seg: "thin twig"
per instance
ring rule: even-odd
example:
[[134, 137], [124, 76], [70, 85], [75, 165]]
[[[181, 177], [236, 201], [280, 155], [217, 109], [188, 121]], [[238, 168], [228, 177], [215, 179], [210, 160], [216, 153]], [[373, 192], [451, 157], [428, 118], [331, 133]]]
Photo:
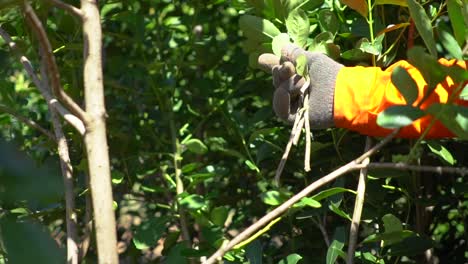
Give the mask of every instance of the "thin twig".
[[72, 114], [59, 102], [53, 97], [48, 88], [43, 86], [41, 82], [38, 78], [29, 59], [23, 55], [21, 55], [19, 50], [15, 42], [13, 42], [9, 34], [0, 27], [0, 35], [11, 49], [19, 54], [20, 61], [29, 77], [33, 82], [47, 102], [56, 109], [65, 120], [71, 125], [83, 136], [85, 132], [85, 128], [83, 122], [79, 118]]
[[308, 103], [309, 99], [309, 95], [308, 92], [305, 96], [304, 103], [305, 110], [304, 117], [305, 135], [306, 147], [305, 145], [304, 170], [308, 173], [311, 169], [310, 165], [311, 145], [311, 136], [309, 118], [309, 105]]
[[[354, 257], [358, 235], [359, 227], [363, 208], [365, 195], [367, 172], [367, 167], [360, 169], [357, 191], [351, 224], [350, 227], [349, 243], [348, 244], [347, 259], [346, 264], [354, 264]], [[370, 149], [371, 145], [371, 137], [366, 137], [365, 152], [366, 152]], [[367, 165], [369, 162], [369, 157], [362, 161], [362, 165]]]
[[55, 6], [68, 12], [72, 15], [80, 19], [84, 18], [83, 17], [83, 13], [80, 9], [75, 7], [72, 5], [66, 3], [59, 0], [47, 0]]
[[0, 105], [0, 111], [4, 112], [9, 114], [23, 123], [28, 126], [32, 128], [37, 130], [46, 136], [52, 141], [55, 142], [56, 140], [54, 135], [46, 129], [41, 126], [34, 121], [18, 113], [3, 105]]
[[259, 229], [288, 210], [293, 205], [308, 195], [313, 191], [347, 173], [367, 166], [360, 164], [364, 159], [372, 155], [385, 145], [388, 142], [399, 132], [395, 130], [384, 138], [381, 142], [362, 155], [358, 158], [344, 165], [332, 172], [312, 183], [279, 206], [277, 207], [240, 233], [229, 242], [225, 244], [220, 248], [204, 263], [207, 264], [212, 264], [221, 259], [227, 251], [231, 249], [236, 245], [249, 237]]
[[31, 27], [33, 32], [36, 36], [38, 40], [40, 45], [44, 51], [45, 58], [47, 65], [47, 69], [48, 75], [50, 79], [52, 89], [54, 94], [65, 106], [67, 108], [75, 115], [79, 118], [85, 123], [87, 123], [88, 117], [87, 113], [63, 90], [60, 80], [60, 76], [57, 64], [56, 63], [55, 58], [52, 52], [52, 48], [44, 28], [41, 22], [32, 8], [28, 2], [29, 1], [24, 1], [24, 12]]
[[[65, 202], [67, 239], [67, 264], [78, 264], [79, 252], [78, 246], [77, 223], [77, 215], [75, 211], [74, 183], [73, 174], [73, 169], [70, 158], [68, 144], [64, 135], [63, 128], [55, 108], [49, 104], [48, 106], [50, 111], [51, 120], [53, 127], [55, 136], [57, 140], [57, 148], [60, 161], [61, 171], [63, 177]], [[39, 47], [41, 58], [41, 74], [42, 86], [45, 87], [49, 86], [49, 79], [47, 78], [46, 69], [47, 67], [44, 56], [45, 51]]]
[[[458, 174], [462, 176], [468, 175], [468, 167], [458, 167], [436, 166], [415, 165], [411, 165], [404, 163], [393, 163], [377, 162], [375, 163], [369, 163], [366, 167], [369, 169], [387, 169], [404, 170], [424, 172], [430, 172], [440, 174]], [[358, 166], [363, 166], [362, 164]]]
[[302, 118], [303, 111], [298, 111], [296, 114], [294, 124], [290, 135], [289, 140], [286, 146], [280, 162], [276, 171], [275, 178], [274, 176], [274, 181], [277, 186], [279, 186], [280, 182], [280, 177], [284, 168], [286, 162], [293, 143], [294, 138], [295, 134], [300, 132], [297, 132], [303, 129], [297, 125], [300, 124], [301, 116]]

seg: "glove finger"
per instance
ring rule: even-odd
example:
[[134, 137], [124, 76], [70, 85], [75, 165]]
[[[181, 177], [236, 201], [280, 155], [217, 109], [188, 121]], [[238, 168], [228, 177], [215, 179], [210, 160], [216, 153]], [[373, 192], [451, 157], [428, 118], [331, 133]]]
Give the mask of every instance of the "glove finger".
[[268, 73], [271, 73], [274, 66], [276, 65], [280, 65], [280, 57], [270, 53], [263, 53], [265, 54], [261, 54], [258, 58], [258, 64], [260, 69]]
[[273, 84], [276, 90], [280, 85], [281, 85], [282, 81], [280, 77], [280, 71], [281, 65], [275, 65], [274, 67], [273, 65], [272, 72]]
[[287, 121], [289, 117], [290, 111], [290, 97], [289, 93], [285, 89], [279, 88], [275, 90], [273, 97], [273, 108], [276, 115], [281, 119]]
[[296, 71], [295, 67], [292, 62], [288, 61], [287, 61], [282, 64], [280, 69], [279, 71], [280, 79], [283, 80], [283, 81], [288, 79], [296, 73]]

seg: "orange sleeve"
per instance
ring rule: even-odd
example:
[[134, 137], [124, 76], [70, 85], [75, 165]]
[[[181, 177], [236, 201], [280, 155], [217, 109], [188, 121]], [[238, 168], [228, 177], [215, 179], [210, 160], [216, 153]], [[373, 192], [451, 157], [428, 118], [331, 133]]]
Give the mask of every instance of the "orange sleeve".
[[[377, 67], [343, 67], [338, 74], [335, 87], [334, 104], [334, 122], [337, 127], [345, 128], [356, 131], [362, 134], [372, 136], [384, 136], [388, 134], [392, 131], [378, 126], [376, 122], [377, 116], [380, 112], [393, 105], [406, 105], [405, 99], [391, 81], [391, 74], [394, 68], [398, 66], [405, 68], [415, 81], [419, 90], [415, 105], [422, 99], [428, 88], [426, 83], [421, 74], [414, 66], [405, 61], [399, 61], [385, 70]], [[446, 103], [450, 93], [458, 86], [448, 76], [444, 81], [439, 84], [426, 101], [422, 104], [421, 108], [425, 109], [430, 105], [434, 103]], [[431, 122], [432, 116], [427, 115], [406, 126], [401, 129], [397, 137], [408, 138], [418, 138]], [[435, 124], [427, 134], [426, 138], [435, 138], [454, 137], [454, 135], [437, 120]], [[461, 61], [457, 62], [442, 59], [438, 62], [446, 66], [457, 64], [466, 69], [468, 63]], [[468, 102], [459, 99], [454, 102], [460, 105], [468, 106]]]

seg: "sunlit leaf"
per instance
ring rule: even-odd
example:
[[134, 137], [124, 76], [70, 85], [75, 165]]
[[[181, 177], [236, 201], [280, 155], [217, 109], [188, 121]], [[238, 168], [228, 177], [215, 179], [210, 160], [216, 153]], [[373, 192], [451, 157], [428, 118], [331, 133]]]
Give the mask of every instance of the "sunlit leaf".
[[386, 4], [393, 5], [406, 6], [404, 7], [408, 6], [407, 1], [405, 0], [376, 0], [375, 3], [375, 5], [384, 5]]
[[454, 0], [447, 0], [447, 7], [448, 13], [453, 31], [456, 40], [459, 45], [463, 45], [463, 44], [468, 37], [468, 25], [466, 25], [464, 18], [462, 5], [459, 5], [460, 1]]
[[348, 6], [352, 9], [356, 11], [364, 17], [367, 17], [368, 12], [367, 1], [365, 0], [341, 0], [341, 2]]
[[313, 199], [317, 201], [320, 201], [324, 199], [339, 193], [348, 192], [354, 193], [355, 195], [355, 191], [348, 189], [340, 187], [334, 187], [320, 192], [310, 197]]
[[407, 70], [400, 66], [397, 66], [393, 71], [391, 77], [392, 82], [403, 96], [405, 100], [408, 105], [412, 105], [417, 98], [418, 94], [418, 90], [417, 85], [413, 79], [407, 71]]
[[431, 21], [427, 15], [423, 7], [415, 0], [407, 0], [408, 6], [410, 13], [411, 17], [414, 21], [416, 27], [428, 49], [430, 53], [433, 57], [437, 57], [437, 53], [436, 46], [432, 29]]
[[437, 116], [440, 121], [452, 132], [462, 139], [468, 139], [468, 107], [461, 106], [457, 105], [448, 105], [444, 104], [434, 103], [427, 110], [432, 116]]
[[278, 56], [281, 56], [281, 51], [284, 46], [290, 43], [290, 39], [288, 34], [286, 33], [281, 33], [273, 38], [272, 43], [272, 45], [273, 53]]
[[239, 20], [239, 26], [245, 36], [258, 42], [270, 42], [273, 38], [281, 33], [277, 27], [274, 24], [267, 20], [256, 16], [248, 15], [242, 15]]
[[466, 84], [459, 96], [460, 98], [464, 100], [468, 100], [468, 84]]
[[306, 56], [303, 54], [296, 58], [296, 72], [301, 76], [307, 76], [308, 74], [308, 67], [307, 60]]
[[440, 41], [446, 50], [448, 51], [452, 58], [455, 58], [460, 60], [463, 59], [463, 52], [455, 38], [454, 38], [448, 30], [448, 29], [444, 24], [440, 23], [437, 28], [437, 30], [439, 37]]
[[342, 250], [344, 246], [346, 235], [344, 227], [340, 226], [335, 229], [335, 231], [332, 242], [329, 247], [327, 251], [326, 262], [328, 264], [334, 264], [339, 256], [343, 257], [344, 259], [346, 255]]
[[440, 157], [440, 158], [448, 163], [448, 164], [453, 165], [457, 162], [456, 161], [450, 152], [442, 145], [434, 141], [430, 141], [432, 142], [427, 142], [427, 145], [431, 151], [433, 153]]
[[392, 129], [406, 126], [410, 124], [415, 120], [420, 118], [425, 115], [424, 111], [414, 107], [406, 105], [395, 105], [397, 106], [392, 106], [388, 108], [379, 114], [377, 118], [377, 124], [382, 127]]
[[208, 148], [206, 146], [201, 140], [197, 139], [189, 139], [185, 144], [188, 150], [194, 153], [199, 154], [203, 154], [207, 152], [208, 150]]
[[423, 48], [418, 46], [415, 46], [407, 52], [408, 54], [408, 58], [409, 62], [419, 70], [428, 84], [430, 89], [426, 92], [431, 92], [438, 84], [446, 78], [447, 72], [442, 65], [438, 63], [436, 59], [425, 52]]
[[303, 257], [298, 254], [294, 253], [289, 255], [285, 258], [279, 261], [278, 264], [295, 264], [299, 262]]
[[203, 196], [196, 194], [192, 194], [183, 198], [179, 201], [180, 205], [188, 209], [192, 210], [196, 210], [200, 209], [206, 205], [206, 202]]
[[261, 194], [260, 197], [262, 201], [266, 204], [274, 206], [281, 204], [287, 197], [279, 192], [275, 190], [271, 190]]
[[310, 26], [309, 19], [306, 13], [301, 9], [296, 9], [289, 14], [286, 20], [286, 27], [289, 34], [293, 40], [298, 46], [303, 47], [306, 45], [309, 34], [309, 30]]
[[298, 202], [293, 206], [296, 207], [303, 207], [307, 206], [315, 208], [320, 208], [322, 205], [317, 201], [309, 197], [304, 197]]

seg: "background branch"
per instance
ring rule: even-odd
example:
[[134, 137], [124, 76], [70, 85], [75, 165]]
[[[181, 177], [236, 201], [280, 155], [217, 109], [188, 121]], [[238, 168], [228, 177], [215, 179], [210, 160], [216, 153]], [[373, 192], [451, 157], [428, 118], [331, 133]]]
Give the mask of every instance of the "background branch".
[[50, 140], [55, 142], [56, 140], [53, 134], [44, 128], [42, 127], [34, 121], [16, 112], [5, 106], [0, 104], [0, 111], [10, 114], [12, 116], [17, 119], [21, 122], [32, 128], [37, 130], [49, 138]]
[[46, 0], [55, 6], [68, 12], [72, 15], [80, 19], [84, 18], [83, 17], [83, 14], [80, 9], [75, 7], [72, 5], [66, 3], [59, 0]]
[[44, 57], [47, 64], [47, 70], [53, 92], [56, 97], [64, 104], [66, 108], [70, 110], [70, 111], [84, 122], [88, 119], [86, 112], [79, 106], [75, 103], [73, 99], [66, 94], [62, 87], [60, 80], [60, 76], [57, 64], [56, 63], [55, 58], [52, 52], [52, 48], [41, 22], [32, 8], [28, 2], [29, 1], [24, 1], [24, 12], [33, 32], [36, 36], [39, 42], [39, 46], [44, 50]]
[[37, 76], [29, 59], [20, 53], [15, 42], [13, 42], [9, 34], [0, 27], [0, 35], [5, 41], [12, 50], [19, 54], [20, 61], [29, 77], [33, 82], [49, 105], [54, 107], [60, 115], [82, 135], [84, 135], [85, 131], [85, 127], [83, 123], [79, 118], [72, 114], [59, 102], [54, 97], [51, 93], [47, 86], [44, 86]]

